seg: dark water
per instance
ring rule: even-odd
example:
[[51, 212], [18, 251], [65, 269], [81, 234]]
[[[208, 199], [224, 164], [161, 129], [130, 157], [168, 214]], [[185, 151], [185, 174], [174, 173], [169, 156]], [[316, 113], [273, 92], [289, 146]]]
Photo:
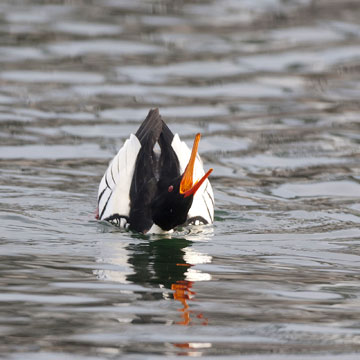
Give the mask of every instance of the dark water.
[[[229, 359], [297, 359], [357, 359], [360, 351], [360, 160], [360, 2], [347, 0], [263, 0], [141, 1], [137, 0], [47, 1], [3, 0], [0, 6], [0, 354], [3, 359], [158, 359], [182, 356]], [[110, 158], [145, 117], [149, 108], [157, 106], [172, 129], [190, 143], [198, 130], [204, 135], [199, 147], [207, 168], [214, 167], [212, 178], [216, 201], [216, 221], [214, 226], [182, 230], [168, 237], [143, 237], [94, 222], [97, 186]]]

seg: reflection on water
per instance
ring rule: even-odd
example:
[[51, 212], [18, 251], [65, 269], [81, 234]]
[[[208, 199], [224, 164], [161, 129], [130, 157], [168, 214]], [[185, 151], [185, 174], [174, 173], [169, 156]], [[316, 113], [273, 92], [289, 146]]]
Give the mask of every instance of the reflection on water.
[[[163, 299], [180, 303], [177, 309], [180, 318], [173, 323], [181, 325], [193, 325], [198, 324], [207, 325], [208, 319], [204, 318], [203, 314], [191, 308], [191, 303], [196, 300], [196, 293], [193, 289], [195, 282], [211, 280], [211, 275], [201, 271], [192, 269], [195, 265], [211, 263], [211, 257], [191, 249], [192, 242], [183, 238], [172, 237], [171, 239], [150, 240], [139, 244], [135, 243], [125, 246], [119, 242], [102, 243], [100, 262], [115, 266], [110, 270], [96, 270], [95, 272], [101, 279], [125, 283], [133, 283], [142, 286], [142, 291], [138, 293], [138, 300], [153, 301]], [[137, 324], [159, 322], [155, 317], [138, 314], [131, 322]], [[166, 313], [162, 323], [171, 323], [172, 319], [166, 319]], [[152, 290], [149, 293], [143, 290], [148, 287]], [[154, 287], [160, 290], [154, 292]], [[197, 241], [202, 238], [198, 236]]]
[[[360, 94], [360, 4], [353, 0], [218, 0], [180, 1], [160, 0], [24, 1], [1, 0], [0, 11], [0, 357], [7, 359], [82, 359], [160, 359], [178, 356], [230, 359], [357, 359], [359, 350], [360, 178], [359, 98]], [[141, 237], [94, 221], [97, 186], [108, 163], [131, 132], [135, 132], [150, 108], [159, 107], [170, 128], [189, 144], [197, 132], [203, 133], [200, 151], [207, 168], [213, 167], [212, 182], [217, 202], [214, 226], [180, 230], [170, 237]]]

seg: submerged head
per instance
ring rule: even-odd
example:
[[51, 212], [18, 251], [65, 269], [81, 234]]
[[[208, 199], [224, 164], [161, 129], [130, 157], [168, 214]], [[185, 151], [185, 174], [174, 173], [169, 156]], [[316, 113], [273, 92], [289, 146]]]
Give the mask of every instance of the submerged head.
[[189, 162], [183, 174], [177, 178], [169, 180], [167, 184], [164, 184], [160, 192], [152, 202], [152, 216], [154, 223], [164, 230], [170, 230], [186, 222], [187, 216], [192, 204], [194, 195], [213, 170], [211, 169], [200, 179], [194, 183], [193, 179], [195, 162], [200, 138], [200, 134], [197, 134], [195, 138]]

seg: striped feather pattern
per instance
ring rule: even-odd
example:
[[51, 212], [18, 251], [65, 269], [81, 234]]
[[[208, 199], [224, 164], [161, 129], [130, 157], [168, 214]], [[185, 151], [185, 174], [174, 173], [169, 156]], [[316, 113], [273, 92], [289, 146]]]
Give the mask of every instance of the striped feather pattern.
[[[141, 144], [135, 135], [131, 134], [130, 138], [126, 140], [123, 146], [110, 163], [100, 183], [98, 193], [99, 220], [104, 220], [112, 217], [115, 215], [125, 218], [129, 216], [130, 210], [130, 188], [135, 166], [137, 156], [141, 147]], [[121, 225], [125, 226], [124, 221], [122, 221]]]

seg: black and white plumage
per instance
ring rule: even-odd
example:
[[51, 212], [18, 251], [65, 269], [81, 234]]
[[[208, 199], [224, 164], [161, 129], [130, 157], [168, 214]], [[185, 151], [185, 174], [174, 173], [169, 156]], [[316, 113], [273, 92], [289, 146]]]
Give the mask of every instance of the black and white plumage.
[[[98, 219], [108, 221], [117, 226], [143, 233], [169, 231], [178, 225], [187, 224], [211, 224], [214, 220], [214, 200], [212, 187], [208, 179], [211, 169], [205, 174], [202, 162], [197, 152], [197, 148], [201, 134], [197, 134], [192, 152], [179, 136], [173, 134], [162, 119], [157, 109], [151, 110], [135, 135], [131, 134], [117, 154], [110, 163], [99, 185], [98, 198]], [[160, 153], [155, 152], [154, 147], [160, 147]]]

